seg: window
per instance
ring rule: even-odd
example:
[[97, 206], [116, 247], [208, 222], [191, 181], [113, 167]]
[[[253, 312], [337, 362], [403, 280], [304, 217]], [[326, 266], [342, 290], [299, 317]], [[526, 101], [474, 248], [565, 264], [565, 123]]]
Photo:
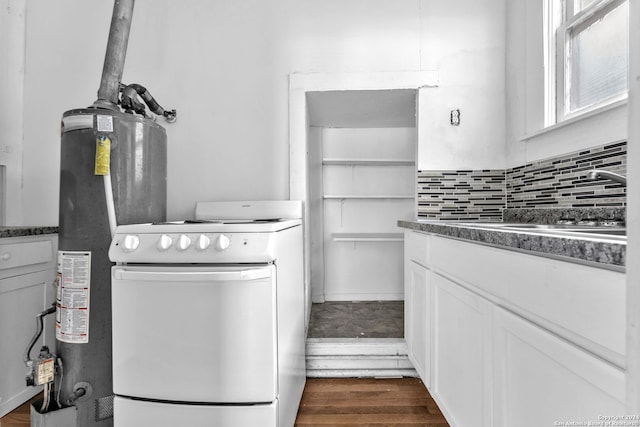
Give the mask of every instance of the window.
[[547, 109], [544, 123], [548, 126], [627, 98], [628, 81], [628, 0], [545, 0], [546, 90]]

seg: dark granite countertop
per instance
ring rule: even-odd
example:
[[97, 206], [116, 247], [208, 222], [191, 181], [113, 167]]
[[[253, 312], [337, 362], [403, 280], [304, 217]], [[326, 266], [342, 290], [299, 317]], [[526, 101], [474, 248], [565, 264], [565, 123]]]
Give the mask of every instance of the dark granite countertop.
[[483, 227], [483, 223], [461, 223], [433, 220], [398, 220], [398, 226], [402, 228], [431, 233], [443, 236], [477, 243], [505, 249], [509, 249], [563, 260], [577, 262], [620, 271], [624, 271], [626, 260], [626, 238], [618, 236], [598, 236], [575, 233], [567, 233], [547, 232], [543, 230], [518, 230], [487, 226]]
[[53, 234], [58, 234], [58, 227], [54, 226], [14, 226], [12, 227], [0, 227], [0, 238], [13, 237], [21, 237], [38, 235]]

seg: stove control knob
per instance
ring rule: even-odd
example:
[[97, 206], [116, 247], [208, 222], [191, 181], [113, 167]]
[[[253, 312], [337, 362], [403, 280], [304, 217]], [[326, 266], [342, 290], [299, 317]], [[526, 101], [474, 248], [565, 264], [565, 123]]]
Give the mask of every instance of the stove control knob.
[[158, 249], [162, 251], [165, 251], [169, 249], [173, 243], [171, 237], [165, 234], [160, 237], [160, 239], [157, 245]]
[[230, 245], [230, 241], [229, 237], [223, 234], [220, 234], [216, 241], [215, 246], [216, 250], [221, 251], [226, 250]]
[[122, 247], [123, 251], [128, 252], [133, 252], [139, 247], [140, 241], [139, 237], [134, 235], [126, 235], [122, 243]]
[[177, 249], [181, 251], [183, 251], [189, 248], [191, 244], [191, 240], [188, 236], [184, 235], [181, 235], [178, 240], [177, 245]]
[[210, 238], [203, 234], [201, 234], [198, 238], [196, 244], [196, 248], [201, 251], [205, 250], [210, 246], [211, 242]]

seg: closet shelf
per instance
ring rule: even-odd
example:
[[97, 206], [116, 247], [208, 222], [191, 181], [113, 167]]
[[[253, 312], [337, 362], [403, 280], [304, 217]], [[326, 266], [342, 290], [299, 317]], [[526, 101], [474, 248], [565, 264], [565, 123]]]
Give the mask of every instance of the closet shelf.
[[332, 239], [337, 242], [403, 242], [403, 233], [332, 233]]
[[324, 195], [323, 198], [326, 199], [412, 199], [415, 197], [412, 195]]
[[356, 159], [334, 158], [324, 158], [322, 162], [325, 165], [343, 165], [350, 166], [348, 165], [371, 166], [410, 166], [415, 164], [415, 161], [412, 159]]

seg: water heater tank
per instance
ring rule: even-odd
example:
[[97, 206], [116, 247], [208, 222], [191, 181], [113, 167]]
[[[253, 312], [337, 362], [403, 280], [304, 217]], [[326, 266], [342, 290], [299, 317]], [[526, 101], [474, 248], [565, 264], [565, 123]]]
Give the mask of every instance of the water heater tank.
[[[56, 322], [57, 354], [63, 364], [59, 388], [60, 394], [59, 402], [63, 406], [73, 405], [77, 407], [77, 426], [112, 426], [113, 405], [111, 350], [111, 263], [107, 256], [111, 235], [104, 176], [96, 175], [96, 165], [103, 170], [106, 165], [109, 169], [116, 219], [118, 224], [166, 221], [167, 140], [165, 129], [152, 120], [105, 109], [90, 108], [67, 111], [63, 114], [60, 169], [58, 287]], [[83, 291], [82, 280], [88, 285]], [[104, 141], [109, 143], [105, 151]]]

